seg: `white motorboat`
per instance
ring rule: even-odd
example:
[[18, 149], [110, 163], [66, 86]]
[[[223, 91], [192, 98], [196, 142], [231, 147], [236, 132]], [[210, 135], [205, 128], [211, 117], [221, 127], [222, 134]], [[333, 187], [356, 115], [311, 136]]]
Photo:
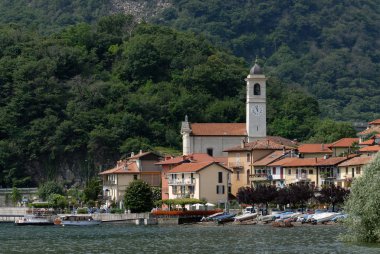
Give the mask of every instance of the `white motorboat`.
[[276, 217], [272, 215], [265, 215], [267, 216], [262, 216], [258, 217], [258, 220], [263, 222], [267, 222], [272, 221], [276, 219]]
[[20, 226], [31, 225], [45, 226], [48, 225], [54, 225], [53, 218], [52, 216], [38, 215], [32, 214], [29, 214], [25, 215], [20, 219], [15, 220], [15, 224]]
[[93, 219], [92, 216], [88, 215], [63, 215], [65, 216], [61, 216], [55, 220], [54, 219], [54, 223], [55, 225], [70, 226], [87, 226], [98, 225], [103, 221]]
[[329, 221], [334, 218], [338, 215], [338, 213], [330, 212], [325, 212], [323, 213], [316, 214], [312, 217], [312, 221], [315, 223], [321, 223]]
[[234, 219], [237, 223], [237, 221], [239, 222], [252, 219], [256, 218], [258, 215], [258, 213], [245, 213], [241, 215], [235, 217]]

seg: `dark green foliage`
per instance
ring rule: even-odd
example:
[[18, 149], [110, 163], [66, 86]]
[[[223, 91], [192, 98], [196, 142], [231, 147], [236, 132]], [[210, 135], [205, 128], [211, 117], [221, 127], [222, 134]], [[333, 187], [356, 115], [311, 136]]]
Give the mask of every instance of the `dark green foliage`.
[[56, 194], [63, 195], [64, 193], [63, 187], [58, 183], [54, 181], [49, 181], [40, 185], [38, 189], [38, 194], [39, 198], [46, 201], [51, 194]]
[[18, 189], [15, 187], [12, 188], [11, 199], [14, 206], [15, 204], [16, 206], [17, 202], [21, 201], [22, 196], [19, 190], [20, 189]]
[[67, 207], [68, 203], [67, 199], [63, 196], [59, 194], [50, 194], [48, 198], [49, 207], [57, 208], [61, 208], [62, 209], [66, 207]]
[[136, 180], [132, 182], [131, 182], [127, 188], [126, 188], [124, 200], [124, 204], [126, 208], [127, 209], [128, 209], [133, 213], [137, 213], [146, 212], [150, 211], [153, 207], [153, 193], [151, 187], [145, 182], [140, 180]]
[[[163, 10], [162, 14], [153, 20], [158, 23], [174, 27], [181, 30], [187, 30], [202, 34], [216, 44], [229, 49], [236, 55], [244, 58], [251, 64], [257, 55], [265, 61], [265, 69], [271, 76], [275, 76], [289, 83], [300, 85], [318, 98], [323, 116], [338, 120], [368, 121], [380, 117], [378, 102], [380, 98], [380, 93], [378, 86], [380, 79], [376, 74], [380, 63], [380, 52], [379, 41], [380, 29], [377, 23], [380, 13], [378, 2], [374, 0], [354, 1], [341, 2], [337, 0], [285, 1], [269, 0], [235, 1], [217, 0], [213, 1], [191, 0], [178, 0], [168, 9]], [[278, 124], [295, 125], [295, 121], [286, 118], [279, 120]]]
[[351, 186], [351, 191], [349, 196], [345, 203], [344, 209], [349, 215], [347, 219], [344, 223], [347, 227], [347, 231], [344, 236], [345, 240], [353, 242], [365, 242], [380, 243], [380, 210], [379, 193], [378, 191], [380, 187], [380, 152], [374, 157], [373, 161], [364, 168], [362, 176], [354, 180]]
[[332, 211], [335, 211], [335, 207], [339, 204], [343, 204], [343, 203], [348, 196], [350, 192], [349, 190], [344, 189], [339, 186], [338, 187], [334, 185], [329, 185], [327, 186], [323, 186], [321, 190], [320, 191], [318, 196], [316, 196], [318, 201], [323, 204], [328, 204], [332, 206]]
[[313, 135], [309, 140], [310, 143], [331, 143], [338, 140], [342, 138], [351, 137], [356, 137], [356, 132], [352, 125], [350, 123], [342, 122], [334, 122], [333, 120], [325, 119], [327, 120], [322, 120], [317, 122], [312, 135]]
[[92, 178], [87, 182], [85, 187], [83, 191], [84, 197], [84, 201], [86, 202], [90, 201], [94, 201], [98, 200], [99, 197], [97, 197], [101, 194], [102, 188], [101, 182], [100, 180], [96, 178]]

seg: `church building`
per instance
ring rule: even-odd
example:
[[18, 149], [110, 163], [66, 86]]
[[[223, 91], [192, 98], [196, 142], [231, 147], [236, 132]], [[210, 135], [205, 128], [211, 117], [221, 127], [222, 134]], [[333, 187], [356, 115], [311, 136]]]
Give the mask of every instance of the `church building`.
[[183, 141], [183, 155], [186, 155], [196, 153], [206, 153], [212, 156], [227, 156], [227, 152], [222, 152], [227, 149], [239, 145], [242, 141], [246, 141], [250, 142], [261, 139], [266, 137], [266, 78], [256, 60], [255, 64], [251, 69], [246, 79], [246, 123], [189, 123], [187, 115], [181, 127], [181, 133]]

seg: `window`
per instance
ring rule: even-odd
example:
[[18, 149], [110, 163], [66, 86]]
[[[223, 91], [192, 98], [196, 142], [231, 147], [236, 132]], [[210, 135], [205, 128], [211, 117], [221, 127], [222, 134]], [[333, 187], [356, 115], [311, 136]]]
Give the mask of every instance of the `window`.
[[172, 186], [172, 194], [175, 195], [177, 194], [177, 186]]
[[272, 174], [275, 175], [276, 173], [276, 168], [274, 166], [272, 169]]
[[182, 173], [182, 179], [184, 179], [184, 173]]
[[300, 170], [296, 169], [296, 173], [298, 176], [299, 171]]
[[136, 175], [133, 175], [135, 181], [136, 180], [138, 179], [138, 175], [134, 174]]
[[309, 174], [313, 174], [313, 169], [309, 169]]
[[288, 169], [288, 175], [291, 175], [291, 169]]
[[240, 178], [240, 171], [238, 171], [240, 170], [236, 171], [236, 180], [238, 180], [239, 182]]
[[360, 167], [356, 167], [356, 174], [361, 174], [361, 168]]
[[213, 156], [213, 148], [207, 148], [207, 154], [211, 156]]
[[256, 83], [254, 86], [254, 95], [261, 95], [261, 89], [260, 85]]
[[247, 162], [250, 162], [250, 158], [251, 158], [249, 153], [246, 154]]
[[346, 173], [347, 175], [349, 170], [347, 166], [346, 168]]
[[223, 185], [217, 185], [216, 188], [216, 194], [225, 194], [225, 186]]
[[337, 168], [337, 174], [340, 174], [340, 168]]
[[223, 183], [223, 172], [218, 172], [218, 183]]

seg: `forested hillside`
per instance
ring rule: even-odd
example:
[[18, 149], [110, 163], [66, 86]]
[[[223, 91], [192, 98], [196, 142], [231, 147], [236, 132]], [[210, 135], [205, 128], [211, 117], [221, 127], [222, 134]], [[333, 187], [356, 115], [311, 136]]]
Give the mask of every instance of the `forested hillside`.
[[289, 0], [241, 0], [233, 1], [215, 0], [211, 1], [193, 0], [174, 0], [172, 6], [164, 10], [161, 17], [155, 19], [157, 23], [169, 25], [178, 29], [192, 31], [203, 34], [217, 44], [229, 48], [235, 55], [243, 57], [251, 64], [256, 55], [264, 59], [266, 69], [271, 75], [276, 76], [288, 84], [294, 84], [304, 87], [319, 100], [323, 116], [328, 116], [337, 120], [366, 121], [380, 117], [380, 78], [378, 74], [380, 70], [380, 3], [375, 0], [307, 0], [303, 1]]
[[[338, 57], [334, 49], [315, 44], [316, 51], [309, 50], [310, 37], [300, 32], [295, 34], [306, 38], [305, 42], [278, 41], [275, 47], [259, 36], [260, 44], [247, 44], [247, 55], [234, 51], [245, 56], [246, 60], [232, 55], [233, 39], [226, 39], [227, 33], [213, 34], [204, 28], [209, 21], [201, 18], [212, 14], [202, 12], [192, 18], [199, 30], [182, 32], [161, 25], [139, 24], [131, 16], [117, 15], [100, 18], [102, 12], [113, 9], [104, 1], [47, 1], [15, 1], [1, 5], [0, 13], [7, 9], [14, 11], [0, 17], [4, 24], [0, 26], [0, 186], [32, 186], [47, 179], [61, 178], [69, 184], [75, 180], [85, 180], [111, 165], [118, 159], [140, 149], [151, 149], [158, 146], [180, 148], [179, 124], [187, 114], [191, 122], [245, 122], [245, 78], [248, 73], [251, 59], [257, 53], [260, 57], [260, 63], [270, 75], [268, 82], [268, 134], [319, 142], [331, 142], [341, 137], [355, 135], [350, 125], [321, 119], [320, 110], [325, 115], [329, 114], [339, 119], [372, 119], [379, 110], [378, 103], [379, 90], [376, 83], [377, 75], [356, 59], [351, 59], [358, 54], [369, 61], [376, 71], [379, 63], [372, 54], [347, 48]], [[190, 19], [186, 19], [191, 13], [188, 5], [193, 2], [196, 6], [214, 6], [216, 14], [208, 19], [212, 20], [223, 14], [222, 8], [227, 8], [229, 15], [236, 12], [232, 5], [220, 2], [174, 1], [171, 7], [164, 10], [165, 20], [157, 17], [156, 21], [184, 30], [190, 30]], [[322, 87], [328, 94], [339, 94], [338, 80], [346, 84], [344, 97], [319, 97], [320, 104], [311, 94], [313, 86], [307, 83], [313, 78], [327, 83]], [[344, 108], [356, 108], [361, 102], [366, 107], [337, 114]], [[348, 63], [351, 69], [337, 67], [335, 61]], [[60, 18], [75, 12], [72, 20], [66, 23]], [[271, 27], [272, 23], [266, 28], [256, 28], [262, 34]], [[21, 4], [27, 2], [30, 9], [22, 9]], [[357, 105], [352, 103], [352, 98], [361, 98]], [[349, 80], [349, 75], [358, 75], [355, 80]], [[360, 88], [350, 88], [354, 81]], [[248, 1], [237, 1], [244, 7]], [[259, 23], [265, 25], [264, 14]], [[376, 28], [368, 40], [375, 37]], [[267, 11], [276, 9], [275, 3]], [[373, 49], [377, 42], [367, 46]], [[368, 76], [360, 74], [365, 69]], [[331, 93], [332, 83], [336, 89]], [[355, 60], [356, 66], [348, 61]], [[234, 27], [231, 22], [229, 29]], [[326, 61], [332, 57], [332, 62]]]

